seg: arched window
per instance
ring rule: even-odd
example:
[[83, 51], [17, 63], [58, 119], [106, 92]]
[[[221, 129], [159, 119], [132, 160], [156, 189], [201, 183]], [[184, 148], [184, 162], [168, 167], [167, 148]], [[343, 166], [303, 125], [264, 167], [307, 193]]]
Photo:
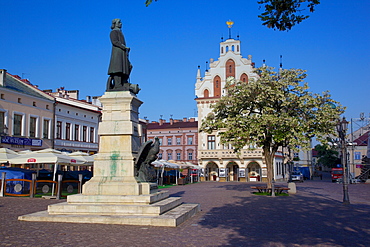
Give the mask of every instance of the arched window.
[[226, 54], [228, 52], [229, 48], [230, 47], [226, 46]]
[[216, 76], [215, 76], [213, 80], [214, 92], [214, 97], [220, 97], [221, 95], [221, 79], [218, 75]]
[[231, 59], [229, 59], [226, 63], [226, 78], [231, 77], [229, 76], [235, 77], [235, 62]]
[[240, 78], [240, 81], [244, 82], [248, 84], [248, 75], [244, 73], [243, 73]]
[[221, 48], [221, 54], [225, 53], [224, 52], [224, 50], [222, 46]]
[[204, 98], [209, 98], [209, 91], [210, 90], [206, 89], [204, 91]]
[[235, 49], [234, 45], [232, 45], [232, 46], [232, 50], [234, 53]]
[[237, 52], [239, 52], [239, 45], [237, 45]]

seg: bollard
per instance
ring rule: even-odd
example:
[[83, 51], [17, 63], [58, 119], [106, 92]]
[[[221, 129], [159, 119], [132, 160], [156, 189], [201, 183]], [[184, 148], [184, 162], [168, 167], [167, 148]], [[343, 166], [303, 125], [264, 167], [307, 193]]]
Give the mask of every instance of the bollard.
[[56, 199], [59, 200], [61, 199], [62, 189], [62, 179], [63, 175], [62, 174], [58, 174], [58, 179], [57, 192]]
[[275, 197], [275, 181], [276, 180], [272, 179], [272, 185], [271, 192], [272, 190], [271, 196], [274, 197]]
[[82, 188], [83, 178], [83, 174], [79, 174], [79, 193], [82, 194]]
[[0, 197], [4, 197], [5, 195], [5, 184], [6, 180], [5, 182], [6, 176], [6, 172], [2, 172], [1, 188], [0, 189]]
[[34, 198], [35, 190], [36, 190], [35, 186], [36, 178], [37, 174], [36, 173], [32, 173], [32, 181], [30, 187], [30, 198]]

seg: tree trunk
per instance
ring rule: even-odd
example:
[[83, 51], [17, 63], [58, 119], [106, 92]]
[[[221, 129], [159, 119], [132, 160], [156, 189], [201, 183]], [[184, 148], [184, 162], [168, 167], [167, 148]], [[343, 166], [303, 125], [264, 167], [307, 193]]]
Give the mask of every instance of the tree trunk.
[[263, 154], [265, 159], [267, 170], [267, 187], [271, 189], [272, 185], [272, 180], [274, 176], [274, 165], [273, 167], [274, 153], [276, 152], [272, 152], [269, 147], [264, 147], [263, 150]]

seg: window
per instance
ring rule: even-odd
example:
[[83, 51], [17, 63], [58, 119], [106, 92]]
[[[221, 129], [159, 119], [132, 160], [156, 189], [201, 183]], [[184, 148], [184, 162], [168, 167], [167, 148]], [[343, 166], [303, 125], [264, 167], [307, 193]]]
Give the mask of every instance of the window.
[[176, 158], [177, 160], [181, 160], [181, 152], [177, 152], [176, 154]]
[[181, 145], [181, 137], [177, 137], [176, 139], [176, 143], [177, 145]]
[[94, 127], [90, 127], [90, 136], [89, 140], [92, 144], [94, 141], [94, 136], [95, 132]]
[[163, 155], [164, 154], [160, 153], [158, 155], [158, 159], [162, 159]]
[[172, 145], [172, 138], [167, 138], [167, 145]]
[[229, 76], [235, 77], [235, 62], [231, 59], [230, 59], [226, 62], [225, 66], [226, 72], [225, 70], [226, 74], [226, 78], [231, 77]]
[[168, 153], [168, 160], [171, 160], [172, 158], [172, 153]]
[[21, 136], [22, 134], [22, 121], [23, 117], [22, 115], [14, 114], [13, 130], [13, 134], [16, 136]]
[[204, 93], [204, 98], [208, 98], [209, 96], [209, 90], [207, 89], [205, 89], [203, 95]]
[[79, 125], [75, 124], [74, 133], [74, 139], [75, 141], [79, 141]]
[[214, 77], [213, 82], [214, 97], [220, 97], [221, 95], [221, 80], [220, 75], [219, 77], [218, 75]]
[[5, 122], [5, 112], [1, 112], [0, 110], [0, 133], [5, 134], [5, 125], [6, 127]]
[[193, 154], [190, 150], [188, 153], [188, 160], [193, 160]]
[[188, 143], [187, 141], [188, 145], [193, 145], [193, 137], [188, 137]]
[[85, 142], [86, 142], [87, 134], [87, 126], [83, 126], [82, 141]]
[[50, 120], [48, 120], [44, 119], [43, 124], [43, 139], [49, 139], [49, 130]]
[[65, 138], [66, 140], [70, 140], [71, 128], [70, 130], [71, 124], [70, 123], [66, 123], [66, 130], [65, 128], [66, 132], [65, 130], [66, 135]]
[[163, 141], [163, 139], [161, 138], [159, 138], [159, 145], [162, 145]]
[[245, 73], [243, 73], [240, 78], [240, 81], [247, 83], [248, 83], [248, 75]]
[[210, 150], [214, 150], [215, 148], [215, 137], [214, 135], [210, 135], [209, 137], [208, 135], [208, 149]]
[[61, 121], [57, 121], [56, 132], [56, 139], [61, 139], [62, 127], [62, 123]]
[[37, 106], [35, 101], [34, 103], [33, 101], [33, 106], [36, 107]]
[[29, 137], [33, 138], [36, 137], [36, 132], [37, 118], [35, 117], [30, 117], [29, 133]]

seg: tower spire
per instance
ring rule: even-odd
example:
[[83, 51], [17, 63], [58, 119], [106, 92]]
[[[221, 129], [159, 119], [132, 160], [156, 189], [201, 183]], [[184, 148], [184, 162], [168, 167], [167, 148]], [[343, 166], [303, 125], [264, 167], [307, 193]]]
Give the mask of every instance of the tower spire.
[[226, 23], [229, 29], [229, 39], [231, 39], [231, 29], [234, 23], [234, 22], [230, 20], [229, 19]]

